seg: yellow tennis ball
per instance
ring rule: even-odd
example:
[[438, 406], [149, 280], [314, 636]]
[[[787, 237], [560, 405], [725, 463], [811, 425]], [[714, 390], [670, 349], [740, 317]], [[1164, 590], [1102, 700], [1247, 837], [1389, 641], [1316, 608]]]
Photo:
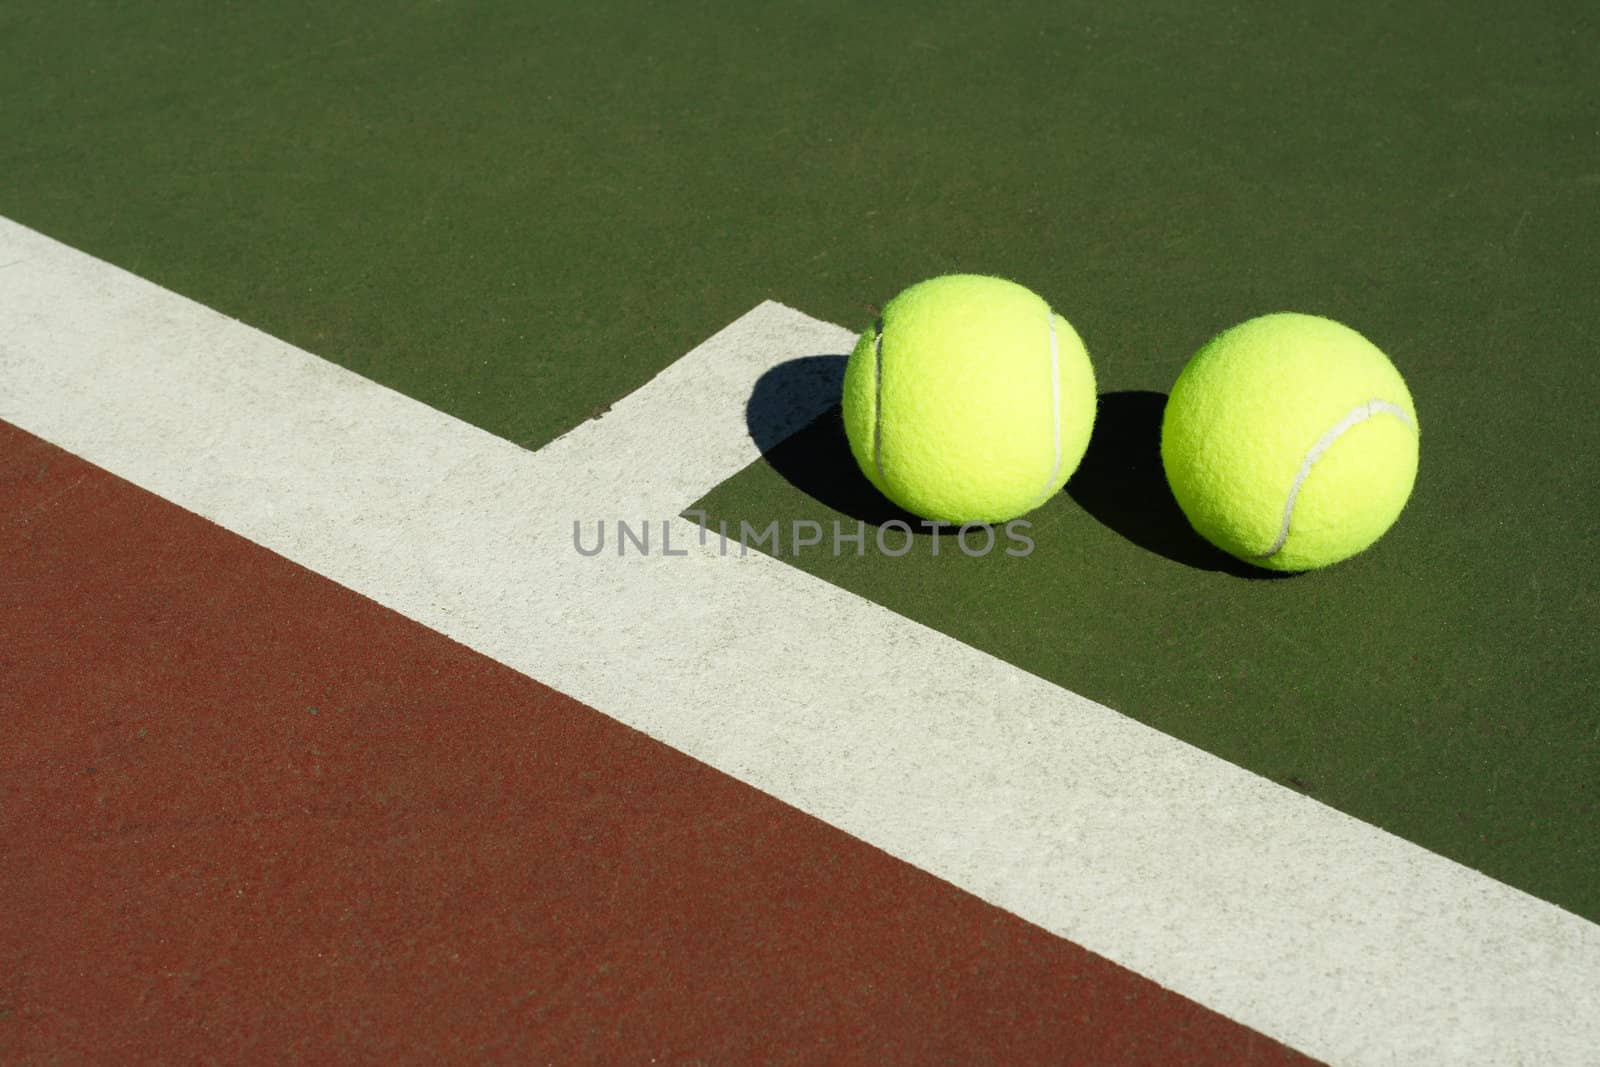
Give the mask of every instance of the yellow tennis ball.
[[1412, 397], [1398, 371], [1381, 351], [1357, 332], [1328, 318], [1280, 312], [1251, 319], [1218, 335], [1193, 356], [1174, 385], [1164, 413], [1161, 446], [1164, 469], [1176, 500], [1195, 529], [1214, 545], [1245, 561], [1273, 570], [1296, 571], [1328, 566], [1365, 550], [1397, 520], [1412, 490], [1418, 466], [1419, 425]]
[[1039, 296], [1012, 281], [979, 275], [949, 275], [914, 284], [887, 303], [878, 321], [862, 335], [847, 363], [843, 389], [843, 419], [852, 451], [864, 475], [890, 500], [920, 517], [954, 523], [1008, 521], [1039, 506], [1060, 490], [1078, 465], [1088, 445], [1096, 408], [1095, 381], [1086, 348], [1074, 329]]

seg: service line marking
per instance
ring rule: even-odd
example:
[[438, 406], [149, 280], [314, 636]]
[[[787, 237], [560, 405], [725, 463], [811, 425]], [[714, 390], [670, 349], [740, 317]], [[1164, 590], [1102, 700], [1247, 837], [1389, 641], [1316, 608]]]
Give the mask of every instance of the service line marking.
[[[756, 456], [743, 409], [762, 372], [793, 358], [848, 352], [853, 335], [772, 302], [757, 307], [600, 417], [531, 453], [16, 224], [0, 219], [0, 262], [23, 257], [30, 269], [0, 275], [0, 417], [547, 684], [968, 891], [1307, 1053], [1341, 1063], [1580, 1064], [1600, 1048], [1600, 927], [1279, 786], [762, 554], [720, 556], [678, 512]], [[685, 557], [581, 557], [572, 546], [572, 522], [620, 517], [668, 523]], [[796, 399], [792, 430], [830, 398]]]

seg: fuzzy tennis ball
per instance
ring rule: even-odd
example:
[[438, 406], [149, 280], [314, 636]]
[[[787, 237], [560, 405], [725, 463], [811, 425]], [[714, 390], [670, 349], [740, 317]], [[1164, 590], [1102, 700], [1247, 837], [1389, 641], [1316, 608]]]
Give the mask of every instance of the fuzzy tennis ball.
[[1167, 478], [1177, 501], [1195, 529], [1214, 545], [1245, 561], [1273, 570], [1298, 571], [1331, 565], [1365, 550], [1396, 522], [1412, 490], [1418, 466], [1419, 424], [1411, 395], [1397, 370], [1382, 352], [1356, 331], [1326, 318], [1280, 312], [1252, 319], [1219, 334], [1192, 357], [1170, 393], [1163, 420], [1161, 451]]
[[1038, 507], [1062, 488], [1087, 449], [1096, 409], [1095, 377], [1083, 343], [1073, 328], [1038, 295], [1011, 281], [980, 275], [948, 275], [913, 284], [886, 304], [877, 322], [862, 335], [847, 363], [843, 389], [843, 419], [852, 451], [864, 475], [892, 502], [923, 518], [954, 523], [1007, 521]]

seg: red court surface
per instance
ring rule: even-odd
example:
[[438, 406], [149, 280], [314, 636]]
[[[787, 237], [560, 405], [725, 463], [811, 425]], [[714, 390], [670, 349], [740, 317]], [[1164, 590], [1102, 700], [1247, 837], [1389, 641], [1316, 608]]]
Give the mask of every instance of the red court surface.
[[0, 595], [5, 621], [0, 649], [0, 836], [0, 1062], [191, 1061], [890, 1062], [1305, 1063], [1292, 1051], [1014, 917], [12, 427], [0, 423]]

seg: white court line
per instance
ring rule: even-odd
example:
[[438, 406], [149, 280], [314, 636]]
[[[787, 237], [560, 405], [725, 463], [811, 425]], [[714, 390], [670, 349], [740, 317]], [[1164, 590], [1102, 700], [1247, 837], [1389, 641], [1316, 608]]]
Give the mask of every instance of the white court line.
[[1591, 1064], [1600, 1042], [1600, 927], [1280, 787], [766, 556], [720, 557], [693, 544], [693, 524], [670, 519], [685, 558], [581, 557], [572, 548], [572, 520], [625, 517], [664, 521], [755, 456], [742, 416], [749, 389], [764, 369], [795, 357], [848, 351], [852, 335], [775, 304], [762, 304], [599, 419], [532, 454], [22, 227], [0, 219], [0, 262], [25, 261], [0, 275], [0, 417], [480, 651], [960, 887], [1308, 1053], [1340, 1063]]

